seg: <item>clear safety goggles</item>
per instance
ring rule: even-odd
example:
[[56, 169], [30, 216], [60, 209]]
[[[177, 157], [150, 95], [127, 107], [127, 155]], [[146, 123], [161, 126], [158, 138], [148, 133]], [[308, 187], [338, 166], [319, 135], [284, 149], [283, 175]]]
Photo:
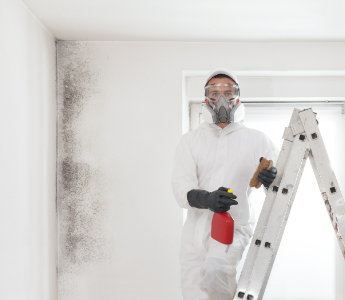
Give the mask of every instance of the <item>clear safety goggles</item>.
[[223, 96], [227, 102], [232, 104], [234, 102], [239, 98], [239, 87], [236, 85], [230, 84], [220, 83], [218, 84], [212, 84], [205, 87], [205, 93], [206, 99], [210, 101], [212, 104], [216, 104], [222, 95]]

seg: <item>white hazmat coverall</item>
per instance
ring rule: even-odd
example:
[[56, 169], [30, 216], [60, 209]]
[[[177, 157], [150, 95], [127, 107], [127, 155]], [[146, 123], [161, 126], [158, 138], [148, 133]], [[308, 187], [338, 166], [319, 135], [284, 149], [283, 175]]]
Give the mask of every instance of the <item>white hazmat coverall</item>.
[[[228, 300], [233, 298], [236, 287], [236, 268], [242, 257], [243, 252], [253, 234], [254, 217], [251, 207], [250, 196], [252, 189], [248, 185], [259, 163], [260, 157], [264, 157], [276, 163], [279, 152], [267, 135], [257, 130], [248, 128], [241, 122], [231, 123], [222, 130], [218, 125], [206, 123], [201, 124], [199, 128], [183, 135], [175, 153], [172, 181], [173, 192], [180, 207], [188, 209], [188, 216], [183, 229], [180, 256], [183, 300]], [[231, 206], [230, 213], [234, 220], [235, 224], [234, 241], [229, 247], [211, 238], [211, 224], [213, 212], [208, 209], [199, 209], [190, 206], [187, 199], [187, 193], [193, 189], [201, 189], [211, 192], [216, 190], [220, 187], [230, 188], [237, 197], [238, 205]]]

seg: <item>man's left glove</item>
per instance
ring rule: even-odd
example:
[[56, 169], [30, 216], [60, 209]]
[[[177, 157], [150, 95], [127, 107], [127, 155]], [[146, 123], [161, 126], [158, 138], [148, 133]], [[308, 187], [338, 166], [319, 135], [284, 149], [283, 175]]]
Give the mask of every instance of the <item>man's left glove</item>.
[[257, 177], [258, 181], [262, 183], [265, 187], [267, 190], [268, 188], [274, 180], [276, 178], [277, 170], [275, 167], [272, 167], [268, 170], [263, 170], [260, 172], [259, 173]]

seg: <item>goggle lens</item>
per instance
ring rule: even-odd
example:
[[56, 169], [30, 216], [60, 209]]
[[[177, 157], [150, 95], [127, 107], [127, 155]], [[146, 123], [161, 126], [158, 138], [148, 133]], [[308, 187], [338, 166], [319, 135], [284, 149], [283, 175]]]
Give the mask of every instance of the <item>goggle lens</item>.
[[207, 99], [213, 103], [215, 103], [219, 100], [222, 95], [228, 103], [232, 102], [238, 99], [239, 95], [239, 90], [238, 86], [230, 84], [217, 84], [215, 85], [210, 85], [205, 87], [205, 95]]

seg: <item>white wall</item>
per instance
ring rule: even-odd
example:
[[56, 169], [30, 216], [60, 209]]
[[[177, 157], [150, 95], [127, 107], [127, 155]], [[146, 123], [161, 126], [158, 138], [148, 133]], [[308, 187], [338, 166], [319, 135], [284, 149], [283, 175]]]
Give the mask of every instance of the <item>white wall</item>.
[[19, 0], [2, 0], [0, 6], [0, 132], [2, 142], [0, 148], [0, 299], [7, 300], [30, 300], [56, 299], [56, 222], [55, 202], [56, 124], [55, 51], [55, 40], [24, 5]]
[[[90, 165], [97, 174], [97, 196], [103, 211], [92, 224], [94, 233], [77, 218], [64, 215], [60, 233], [60, 266], [66, 266], [68, 261], [80, 257], [79, 263], [68, 269], [62, 267], [60, 277], [63, 293], [60, 299], [93, 299], [97, 297], [104, 299], [181, 299], [178, 256], [182, 222], [182, 211], [175, 202], [170, 185], [170, 178], [174, 151], [182, 133], [182, 70], [206, 70], [221, 66], [239, 70], [320, 70], [345, 69], [345, 43], [190, 43], [168, 42], [59, 42], [61, 56], [59, 62], [59, 108], [62, 112], [66, 95], [63, 80], [67, 74], [72, 75], [78, 92], [76, 106], [80, 111], [67, 127], [60, 127], [60, 134], [73, 128], [75, 136], [72, 143], [66, 143], [74, 150], [74, 161], [80, 165]], [[96, 245], [102, 245], [101, 240], [107, 241], [107, 248], [97, 249], [88, 248], [90, 260], [83, 260], [82, 243], [73, 243], [74, 255], [68, 256], [66, 245], [70, 247], [66, 239], [65, 225], [69, 225], [79, 222], [80, 227], [69, 236], [96, 237]], [[71, 205], [68, 193], [59, 199], [60, 206], [67, 211]], [[90, 216], [92, 211], [86, 209], [85, 199], [79, 197], [82, 204], [81, 216]], [[75, 76], [78, 69], [86, 68], [89, 75], [81, 77]], [[65, 144], [61, 141], [59, 166], [63, 162]], [[59, 187], [61, 195], [67, 191], [60, 183]], [[67, 72], [68, 67], [73, 69], [71, 74]], [[97, 237], [96, 232], [102, 232], [102, 236]], [[72, 180], [79, 177], [74, 174]], [[59, 176], [63, 179], [62, 170]]]

